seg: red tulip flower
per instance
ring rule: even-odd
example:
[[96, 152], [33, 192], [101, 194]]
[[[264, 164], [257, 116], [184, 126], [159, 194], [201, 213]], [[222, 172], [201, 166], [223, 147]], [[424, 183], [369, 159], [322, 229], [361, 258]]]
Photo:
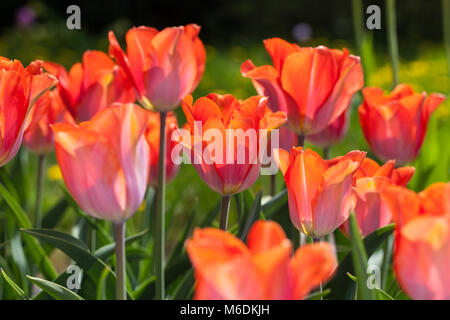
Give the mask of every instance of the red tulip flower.
[[59, 94], [58, 90], [54, 90], [45, 94], [41, 99], [49, 99], [44, 103], [49, 103], [48, 110], [35, 126], [24, 136], [24, 145], [29, 149], [36, 154], [42, 155], [51, 152], [54, 146], [54, 136], [51, 127], [54, 124], [62, 122], [73, 123], [75, 122], [66, 108]]
[[[191, 161], [201, 178], [215, 191], [223, 195], [231, 195], [242, 191], [252, 186], [258, 177], [261, 166], [260, 152], [263, 147], [260, 143], [260, 128], [268, 132], [286, 123], [286, 115], [282, 112], [272, 113], [267, 105], [267, 99], [259, 96], [252, 97], [242, 102], [230, 95], [210, 94], [206, 97], [202, 97], [193, 104], [193, 98], [189, 95], [182, 102], [182, 107], [188, 122], [185, 127], [189, 133], [189, 142], [185, 147], [187, 153], [191, 155]], [[248, 133], [250, 138], [239, 139], [239, 132]], [[217, 136], [218, 141], [212, 139], [211, 134]], [[218, 146], [214, 149], [210, 147]]]
[[[156, 187], [158, 182], [158, 163], [159, 155], [160, 133], [160, 114], [155, 112], [148, 111], [148, 121], [145, 134], [150, 148], [150, 172], [149, 185]], [[167, 143], [166, 164], [166, 181], [168, 182], [174, 178], [180, 165], [174, 163], [171, 156], [173, 150], [177, 144], [176, 142], [171, 140], [172, 134], [174, 131], [178, 129], [178, 125], [176, 117], [171, 111], [167, 116], [166, 121], [166, 139]]]
[[349, 107], [353, 94], [363, 87], [363, 73], [359, 58], [348, 54], [347, 50], [334, 50], [321, 46], [314, 48], [307, 47], [303, 48], [278, 38], [264, 40], [265, 47], [272, 59], [273, 66], [267, 65], [256, 67], [249, 59], [241, 65], [241, 71], [244, 76], [252, 79], [254, 86], [260, 95], [269, 96], [269, 105], [275, 110], [280, 110], [288, 113], [288, 122], [292, 130], [301, 135], [308, 135], [320, 132], [333, 122]]
[[114, 64], [113, 60], [104, 53], [100, 51], [91, 51], [84, 52], [82, 63], [77, 63], [72, 66], [68, 73], [63, 66], [50, 62], [46, 62], [44, 66], [46, 70], [57, 77], [59, 81], [58, 88], [62, 99], [66, 107], [77, 122], [90, 120], [97, 112], [109, 106], [115, 102], [135, 102], [135, 97], [131, 83], [119, 67]]
[[383, 94], [383, 90], [379, 88], [365, 88], [363, 91], [364, 99], [363, 103], [359, 108], [359, 112], [360, 122], [366, 139], [370, 147], [377, 157], [384, 161], [395, 159], [398, 164], [402, 164], [413, 161], [417, 156], [424, 139], [429, 118], [432, 113], [446, 97], [440, 94], [432, 94], [427, 96], [425, 92], [421, 93], [415, 93], [410, 85], [400, 84], [387, 96]]
[[193, 23], [182, 27], [172, 27], [159, 31], [153, 28], [143, 26], [131, 29], [126, 33], [127, 53], [123, 52], [112, 31], [109, 32], [110, 53], [132, 82], [139, 100], [146, 108], [161, 111], [169, 111], [175, 109], [186, 95], [192, 93], [199, 83], [205, 69], [206, 53], [204, 47], [198, 36], [201, 28]]
[[353, 151], [344, 156], [325, 161], [317, 153], [309, 149], [304, 150], [302, 147], [292, 148], [290, 153], [282, 149], [277, 150], [275, 157], [279, 167], [283, 174], [288, 192], [290, 218], [295, 227], [307, 235], [316, 238], [324, 236], [332, 232], [344, 222], [349, 216], [351, 211], [355, 208], [356, 198], [353, 189], [354, 174], [364, 159], [366, 152]]
[[19, 60], [12, 61], [4, 57], [0, 57], [0, 166], [4, 165], [12, 159], [16, 154], [22, 142], [23, 135], [32, 129], [46, 112], [48, 107], [48, 102], [45, 98], [41, 100], [40, 98], [49, 90], [57, 84], [56, 78], [41, 71], [42, 61], [34, 61], [25, 69]]
[[[392, 213], [388, 202], [385, 197], [384, 192], [393, 185], [405, 186], [413, 176], [415, 169], [414, 167], [405, 167], [395, 168], [395, 161], [391, 160], [381, 166], [369, 158], [365, 158], [360, 167], [354, 174], [356, 181], [354, 187], [357, 199], [354, 211], [356, 220], [363, 238], [376, 230], [389, 224], [392, 222]], [[349, 231], [349, 223], [348, 221], [340, 227], [346, 235]]]
[[84, 211], [94, 217], [119, 223], [125, 220], [135, 213], [143, 200], [146, 191], [149, 174], [149, 147], [145, 137], [145, 131], [147, 123], [147, 114], [145, 110], [133, 104], [118, 104], [99, 111], [91, 120], [77, 125], [62, 123], [53, 126], [55, 137], [55, 146], [57, 159], [65, 184], [76, 202]]
[[311, 290], [331, 278], [337, 265], [331, 246], [327, 243], [321, 243], [306, 245], [298, 249], [292, 258], [292, 244], [286, 237], [282, 229], [277, 223], [269, 221], [257, 221], [252, 227], [249, 233], [246, 245], [229, 233], [214, 228], [196, 229], [192, 238], [187, 241], [186, 245], [189, 256], [194, 267], [196, 280], [195, 299], [202, 300], [207, 300], [211, 299], [220, 300], [268, 299], [273, 300], [296, 299], [304, 299]]
[[350, 107], [345, 111], [339, 117], [318, 133], [310, 135], [308, 135], [307, 140], [313, 144], [322, 148], [328, 148], [340, 142], [344, 138], [347, 133], [349, 125], [350, 111]]
[[396, 217], [395, 245], [394, 250], [394, 269], [396, 278], [402, 288], [412, 299], [427, 300], [450, 300], [450, 294], [450, 236], [450, 183], [435, 183], [419, 194], [402, 187], [391, 187], [389, 194], [391, 205]]

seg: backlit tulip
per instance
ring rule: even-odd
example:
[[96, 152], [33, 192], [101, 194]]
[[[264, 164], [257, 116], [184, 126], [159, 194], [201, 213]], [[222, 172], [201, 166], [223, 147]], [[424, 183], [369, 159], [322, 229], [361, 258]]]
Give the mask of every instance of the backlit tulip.
[[58, 88], [63, 101], [75, 120], [79, 122], [90, 120], [97, 112], [109, 106], [115, 102], [134, 102], [135, 98], [131, 82], [127, 78], [125, 74], [116, 66], [111, 58], [103, 52], [90, 50], [85, 52], [81, 63], [74, 64], [68, 73], [64, 67], [58, 64], [50, 62], [46, 62], [44, 66], [47, 71], [53, 74], [58, 78], [59, 82]]
[[298, 249], [292, 258], [292, 244], [286, 237], [282, 229], [277, 223], [269, 221], [257, 221], [252, 227], [248, 235], [247, 246], [240, 240], [229, 233], [214, 228], [196, 229], [192, 238], [187, 241], [186, 246], [191, 261], [194, 267], [196, 280], [195, 299], [203, 300], [216, 299], [220, 300], [267, 299], [275, 300], [288, 299], [304, 299], [312, 289], [331, 278], [337, 264], [331, 246], [327, 243], [321, 243], [306, 245]]
[[52, 125], [57, 123], [64, 122], [74, 123], [73, 118], [67, 110], [57, 90], [52, 90], [40, 99], [48, 99], [49, 106], [48, 110], [35, 126], [24, 136], [24, 145], [33, 152], [40, 155], [48, 153], [53, 150], [53, 132], [51, 128]]
[[421, 93], [415, 93], [410, 85], [400, 84], [389, 95], [384, 95], [382, 89], [378, 88], [365, 88], [363, 91], [364, 99], [363, 103], [359, 108], [359, 112], [360, 122], [366, 139], [370, 147], [377, 157], [384, 161], [395, 159], [398, 164], [403, 164], [412, 161], [416, 158], [424, 139], [429, 118], [432, 113], [446, 97], [440, 94], [430, 94], [428, 97], [425, 92]]
[[83, 122], [78, 125], [66, 124], [57, 124], [52, 127], [55, 135], [55, 146], [57, 158], [65, 184], [76, 202], [87, 213], [97, 218], [113, 221], [117, 223], [125, 220], [135, 213], [143, 200], [147, 185], [149, 173], [149, 147], [145, 137], [145, 131], [147, 123], [147, 114], [145, 110], [133, 104], [119, 104], [101, 110], [89, 121]]
[[315, 238], [324, 236], [332, 232], [348, 218], [356, 203], [356, 197], [353, 191], [354, 174], [364, 159], [366, 152], [353, 151], [344, 156], [326, 161], [315, 152], [309, 149], [304, 150], [302, 147], [292, 148], [290, 153], [282, 149], [277, 150], [275, 157], [279, 167], [283, 174], [288, 192], [290, 218], [295, 227], [307, 235]]
[[332, 123], [349, 107], [353, 94], [363, 87], [363, 73], [359, 58], [349, 54], [347, 50], [335, 50], [320, 46], [316, 48], [307, 47], [303, 48], [278, 38], [264, 40], [265, 47], [272, 59], [273, 66], [267, 65], [256, 67], [249, 59], [241, 65], [241, 71], [244, 76], [252, 79], [254, 86], [260, 95], [269, 96], [269, 105], [276, 110], [286, 111], [288, 115], [288, 122], [292, 130], [301, 135], [316, 134]]
[[[150, 173], [149, 184], [154, 187], [157, 186], [158, 178], [158, 161], [159, 155], [160, 133], [160, 114], [155, 112], [148, 111], [148, 121], [145, 134], [150, 148]], [[177, 143], [171, 140], [172, 134], [174, 131], [178, 129], [178, 125], [176, 117], [173, 113], [168, 113], [166, 120], [166, 139], [167, 143], [166, 164], [166, 181], [168, 182], [173, 179], [177, 172], [179, 166], [173, 162], [171, 155], [173, 150]]]
[[349, 125], [350, 111], [350, 107], [345, 111], [339, 117], [318, 133], [307, 136], [307, 140], [311, 143], [322, 148], [328, 148], [340, 142], [344, 138], [347, 133]]
[[[356, 220], [363, 238], [378, 229], [391, 223], [392, 221], [392, 213], [388, 203], [385, 198], [384, 193], [390, 186], [395, 185], [405, 186], [413, 176], [415, 169], [414, 167], [405, 167], [395, 168], [395, 161], [388, 161], [382, 167], [374, 161], [366, 157], [360, 167], [354, 174], [356, 181], [354, 187], [357, 199], [354, 211]], [[347, 221], [341, 227], [346, 235], [349, 231], [349, 222]]]
[[394, 259], [394, 270], [398, 281], [402, 289], [413, 299], [450, 299], [450, 242], [450, 183], [436, 183], [417, 195], [414, 192], [401, 187], [392, 187], [389, 192], [392, 208], [395, 212], [397, 222], [395, 236]]
[[46, 92], [57, 84], [56, 78], [41, 71], [42, 61], [34, 61], [25, 69], [19, 60], [12, 61], [4, 57], [0, 57], [0, 129], [1, 133], [0, 138], [0, 166], [3, 166], [13, 158], [17, 152], [22, 142], [23, 135], [33, 128], [45, 113], [48, 107], [48, 100], [39, 98]]
[[[185, 127], [189, 133], [189, 144], [184, 146], [192, 158], [192, 163], [202, 179], [215, 191], [223, 195], [231, 195], [242, 191], [252, 186], [258, 177], [261, 166], [260, 150], [264, 147], [260, 143], [260, 128], [268, 132], [286, 123], [286, 115], [282, 112], [272, 113], [267, 105], [267, 99], [259, 96], [252, 97], [242, 102], [230, 95], [210, 94], [206, 97], [202, 97], [193, 104], [193, 96], [187, 96], [182, 102], [182, 107], [188, 122]], [[239, 135], [240, 132], [244, 134], [248, 134], [247, 138]]]
[[204, 72], [206, 57], [204, 46], [198, 36], [201, 28], [193, 23], [185, 26], [165, 28], [161, 31], [145, 26], [130, 29], [126, 34], [127, 54], [123, 52], [112, 31], [109, 32], [110, 53], [132, 82], [136, 91], [138, 99], [146, 108], [161, 111], [167, 111], [175, 109], [180, 103], [181, 99], [188, 94], [192, 93], [198, 84]]

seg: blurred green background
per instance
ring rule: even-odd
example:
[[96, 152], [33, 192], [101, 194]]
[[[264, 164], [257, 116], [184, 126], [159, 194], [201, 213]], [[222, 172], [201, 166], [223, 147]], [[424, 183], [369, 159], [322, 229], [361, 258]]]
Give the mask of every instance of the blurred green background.
[[[307, 1], [303, 0], [251, 1], [236, 0], [218, 1], [114, 1], [11, 1], [3, 2], [0, 14], [0, 55], [21, 60], [26, 64], [34, 59], [55, 61], [68, 67], [80, 60], [84, 50], [93, 49], [107, 51], [107, 32], [113, 29], [122, 43], [126, 32], [132, 26], [147, 25], [159, 28], [195, 22], [203, 27], [200, 36], [207, 48], [207, 61], [205, 74], [198, 88], [194, 93], [195, 98], [212, 92], [231, 93], [238, 98], [245, 98], [256, 94], [249, 80], [240, 75], [240, 64], [250, 57], [256, 65], [271, 63], [263, 46], [262, 39], [277, 36], [307, 46], [325, 45], [334, 48], [348, 48], [353, 53], [357, 54], [352, 16], [351, 0], [333, 1]], [[417, 1], [399, 0], [397, 4], [397, 14], [400, 60], [400, 81], [412, 84], [416, 90], [448, 94], [450, 90], [449, 74], [444, 43], [441, 0]], [[173, 238], [184, 224], [191, 209], [197, 205], [196, 219], [200, 220], [221, 198], [208, 188], [199, 178], [192, 166], [183, 164], [177, 176], [167, 187], [168, 237]], [[425, 142], [419, 157], [414, 164], [418, 170], [409, 187], [419, 191], [434, 181], [448, 181], [449, 174], [450, 152], [448, 145], [450, 137], [450, 120], [449, 103], [447, 100], [435, 113], [430, 123]], [[382, 15], [382, 30], [367, 31], [363, 46], [363, 62], [366, 69], [366, 86], [379, 86], [387, 90], [392, 89], [392, 70], [389, 63], [384, 8], [384, 1], [363, 1], [363, 8], [370, 4], [379, 4]], [[37, 157], [22, 149], [17, 158], [4, 169], [23, 180], [21, 192], [22, 206], [26, 209], [32, 208], [34, 201], [34, 179]], [[352, 104], [351, 126], [345, 140], [330, 151], [334, 157], [354, 149], [368, 150], [359, 125], [356, 109], [362, 99], [357, 93]], [[58, 184], [54, 155], [50, 159], [44, 204], [44, 211], [55, 203], [62, 194]], [[66, 25], [66, 9], [69, 4], [78, 4], [81, 9], [81, 30], [67, 30]], [[262, 189], [266, 195], [269, 191], [269, 177], [263, 175], [252, 188], [253, 193]], [[69, 213], [59, 227], [69, 226], [72, 221]], [[142, 216], [138, 214], [133, 220], [138, 230]], [[179, 109], [177, 114], [181, 126], [186, 120]], [[282, 176], [278, 174], [277, 183], [279, 190], [283, 187]], [[235, 205], [233, 201], [231, 217], [235, 215]]]

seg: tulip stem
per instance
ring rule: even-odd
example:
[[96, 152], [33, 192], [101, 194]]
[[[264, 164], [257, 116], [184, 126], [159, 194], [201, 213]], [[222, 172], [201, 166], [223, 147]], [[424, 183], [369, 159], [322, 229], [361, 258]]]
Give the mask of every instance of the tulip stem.
[[37, 181], [36, 190], [35, 213], [35, 227], [37, 228], [41, 228], [42, 226], [42, 204], [44, 188], [44, 178], [45, 174], [46, 160], [45, 155], [39, 155], [38, 160], [38, 164]]
[[221, 211], [219, 228], [223, 230], [227, 230], [228, 215], [229, 211], [231, 196], [229, 195], [224, 195], [222, 196], [221, 207]]
[[442, 0], [443, 21], [444, 33], [444, 42], [446, 50], [447, 64], [448, 71], [449, 77], [450, 75], [450, 2], [447, 0]]
[[272, 197], [275, 196], [276, 192], [276, 174], [274, 174], [270, 176], [270, 194]]
[[330, 155], [330, 148], [328, 147], [324, 147], [323, 150], [323, 158], [326, 160], [328, 160]]
[[393, 80], [394, 88], [399, 82], [399, 53], [397, 36], [396, 15], [396, 5], [395, 0], [386, 0], [386, 12], [388, 45], [389, 49], [391, 62], [392, 66], [393, 76]]
[[[312, 242], [315, 243], [320, 243], [322, 241], [321, 237], [312, 237]], [[323, 284], [324, 283], [320, 282], [320, 286], [319, 287], [320, 293], [321, 295], [320, 300], [323, 300], [322, 294], [323, 292]]]
[[116, 300], [127, 300], [126, 293], [125, 258], [125, 222], [120, 222], [118, 223], [114, 223], [115, 250], [116, 256]]
[[156, 196], [157, 196], [156, 200], [155, 223], [153, 231], [154, 233], [154, 267], [156, 275], [156, 299], [162, 300], [165, 296], [165, 276], [164, 271], [165, 251], [164, 253], [165, 245], [165, 187], [166, 181], [165, 172], [166, 144], [166, 137], [165, 132], [167, 112], [160, 112], [160, 143], [159, 148], [158, 171], [158, 184]]
[[300, 135], [302, 134], [298, 135], [298, 146], [302, 147], [303, 148], [304, 148], [305, 142], [305, 140], [306, 136], [304, 135]]

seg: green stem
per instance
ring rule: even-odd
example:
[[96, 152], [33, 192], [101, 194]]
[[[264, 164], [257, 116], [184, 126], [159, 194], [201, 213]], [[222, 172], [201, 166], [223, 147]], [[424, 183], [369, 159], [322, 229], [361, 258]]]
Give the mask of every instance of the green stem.
[[449, 77], [450, 77], [450, 1], [446, 0], [442, 0], [443, 21], [444, 45], [445, 43], [447, 61], [447, 65]]
[[45, 155], [39, 155], [38, 158], [38, 164], [37, 181], [36, 190], [35, 213], [35, 224], [36, 228], [41, 228], [42, 226], [42, 204], [44, 188], [45, 173], [46, 161]]
[[362, 0], [352, 0], [352, 12], [353, 24], [355, 40], [358, 54], [361, 55], [362, 53], [362, 46], [364, 34], [364, 24], [363, 11]]
[[298, 146], [299, 146], [304, 148], [305, 142], [305, 140], [306, 136], [304, 135], [298, 135]]
[[116, 300], [127, 300], [126, 293], [126, 285], [125, 262], [125, 222], [120, 222], [118, 223], [114, 223], [115, 250], [116, 254]]
[[397, 35], [396, 16], [396, 7], [395, 0], [386, 0], [387, 29], [388, 44], [389, 48], [391, 62], [392, 66], [393, 76], [393, 80], [394, 88], [399, 82], [399, 55]]
[[[312, 240], [313, 243], [320, 243], [322, 241], [320, 237], [313, 237]], [[320, 282], [320, 286], [319, 289], [321, 294], [323, 293], [323, 286], [322, 282]], [[323, 298], [321, 295], [320, 299], [321, 300], [323, 300]]]
[[161, 300], [165, 298], [165, 281], [164, 268], [165, 254], [164, 250], [165, 246], [165, 187], [166, 181], [165, 172], [166, 144], [166, 137], [165, 132], [167, 112], [160, 112], [160, 143], [159, 148], [158, 171], [158, 185], [156, 202], [155, 223], [153, 228], [154, 236], [154, 264], [156, 276], [156, 299]]
[[[96, 231], [97, 231], [95, 226], [91, 225], [89, 225], [90, 231], [90, 244], [91, 252], [95, 252], [96, 248]], [[97, 219], [94, 219], [94, 223], [96, 220]]]
[[276, 192], [276, 174], [270, 176], [270, 194], [272, 197], [275, 196]]
[[383, 258], [381, 268], [382, 266], [381, 275], [381, 288], [382, 290], [386, 290], [387, 278], [388, 278], [390, 265], [391, 257], [389, 245], [390, 245], [390, 239], [389, 237], [384, 241], [383, 250]]
[[330, 155], [330, 149], [329, 147], [325, 147], [324, 149], [323, 147], [323, 158], [326, 160], [328, 160]]
[[221, 208], [220, 223], [219, 228], [223, 230], [227, 230], [228, 215], [229, 211], [231, 195], [223, 195], [222, 198], [221, 204]]

